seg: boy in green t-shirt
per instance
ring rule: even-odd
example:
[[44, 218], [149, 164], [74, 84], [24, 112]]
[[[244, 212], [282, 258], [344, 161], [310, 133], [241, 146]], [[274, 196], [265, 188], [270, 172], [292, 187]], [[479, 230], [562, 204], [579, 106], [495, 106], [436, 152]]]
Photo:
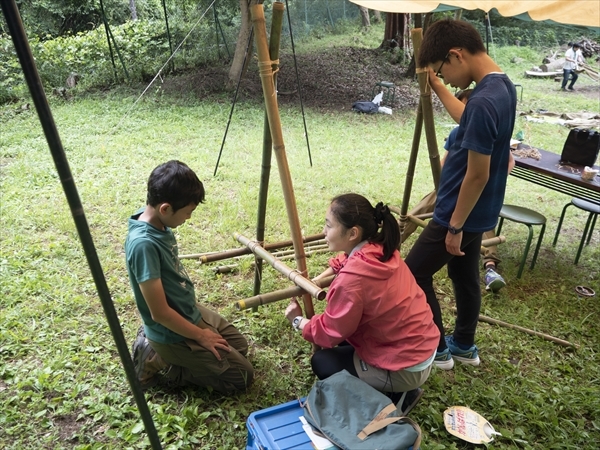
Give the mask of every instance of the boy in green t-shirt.
[[253, 379], [253, 367], [246, 358], [248, 343], [238, 330], [217, 313], [197, 303], [193, 285], [178, 257], [177, 242], [171, 230], [188, 220], [198, 204], [204, 201], [205, 192], [202, 184], [194, 172], [184, 163], [173, 160], [160, 165], [153, 170], [148, 181], [147, 206], [129, 218], [128, 235], [125, 243], [126, 263], [137, 306], [144, 323], [133, 344], [132, 353], [137, 376], [143, 388], [151, 387], [159, 381], [159, 373], [173, 385], [182, 386], [194, 385], [210, 387], [220, 392], [228, 392], [244, 389], [250, 385]]

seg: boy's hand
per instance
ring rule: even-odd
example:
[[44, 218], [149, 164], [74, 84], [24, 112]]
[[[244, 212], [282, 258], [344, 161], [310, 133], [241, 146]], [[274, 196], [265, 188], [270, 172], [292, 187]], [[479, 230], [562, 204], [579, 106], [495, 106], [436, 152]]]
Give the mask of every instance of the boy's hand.
[[441, 78], [437, 77], [435, 72], [430, 66], [428, 69], [428, 73], [429, 83], [433, 90], [435, 91], [437, 87], [443, 87], [444, 83]]
[[446, 248], [447, 252], [453, 255], [458, 256], [462, 256], [465, 254], [460, 249], [462, 241], [462, 232], [457, 234], [453, 234], [448, 232], [445, 240]]
[[227, 342], [223, 337], [216, 333], [210, 330], [206, 329], [199, 329], [199, 335], [195, 339], [198, 344], [208, 350], [212, 352], [218, 360], [221, 360], [221, 357], [217, 349], [226, 350], [224, 351], [230, 352], [231, 350]]

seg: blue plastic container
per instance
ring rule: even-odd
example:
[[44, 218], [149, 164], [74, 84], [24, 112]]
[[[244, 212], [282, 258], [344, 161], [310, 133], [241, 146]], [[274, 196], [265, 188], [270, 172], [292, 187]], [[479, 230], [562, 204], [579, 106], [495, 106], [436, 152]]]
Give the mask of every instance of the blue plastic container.
[[248, 433], [246, 450], [285, 450], [292, 449], [313, 450], [310, 439], [303, 429], [299, 417], [304, 415], [298, 399], [290, 402], [251, 413], [247, 421], [247, 425]]
[[[251, 413], [247, 421], [247, 428], [248, 430], [246, 450], [286, 450], [290, 449], [303, 450], [314, 450], [310, 439], [303, 429], [299, 417], [304, 415], [298, 399], [290, 402]], [[301, 401], [305, 402], [305, 397]], [[411, 446], [409, 450], [414, 449]]]

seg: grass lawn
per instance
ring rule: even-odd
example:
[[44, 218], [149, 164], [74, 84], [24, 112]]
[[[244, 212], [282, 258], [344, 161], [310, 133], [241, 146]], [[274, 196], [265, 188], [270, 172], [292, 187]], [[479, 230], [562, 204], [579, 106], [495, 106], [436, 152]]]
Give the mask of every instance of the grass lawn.
[[[0, 110], [0, 414], [0, 447], [13, 449], [38, 448], [145, 448], [149, 445], [112, 339], [50, 154], [35, 111], [8, 104]], [[600, 437], [600, 329], [597, 324], [600, 311], [600, 234], [598, 228], [576, 267], [573, 262], [587, 215], [570, 207], [557, 247], [551, 245], [560, 212], [570, 197], [510, 176], [505, 202], [533, 208], [548, 217], [548, 226], [535, 269], [515, 279], [526, 236], [526, 227], [505, 221], [500, 270], [509, 284], [498, 296], [484, 294], [482, 314], [564, 339], [580, 346], [576, 351], [518, 331], [480, 323], [477, 340], [483, 364], [477, 368], [458, 365], [451, 372], [435, 371], [424, 386], [426, 393], [411, 415], [424, 431], [423, 449], [459, 449], [472, 447], [446, 433], [441, 415], [448, 406], [466, 405], [482, 414], [502, 434], [489, 448], [574, 449], [597, 448]], [[79, 96], [68, 102], [52, 100], [52, 109], [125, 336], [131, 342], [140, 323], [125, 270], [123, 245], [128, 217], [145, 202], [145, 184], [150, 171], [160, 163], [176, 157], [191, 166], [205, 184], [207, 199], [185, 225], [175, 230], [181, 254], [215, 251], [239, 246], [231, 234], [255, 235], [264, 114], [261, 102], [246, 99], [236, 107], [217, 175], [213, 174], [230, 109], [230, 100], [223, 97], [195, 98], [152, 91], [131, 108], [142, 87]], [[225, 449], [246, 448], [246, 418], [252, 412], [306, 395], [314, 381], [310, 367], [311, 346], [294, 333], [283, 315], [287, 301], [267, 305], [255, 313], [236, 311], [234, 303], [252, 295], [253, 272], [246, 258], [235, 273], [215, 276], [213, 266], [184, 260], [200, 301], [222, 313], [249, 338], [256, 379], [250, 390], [237, 396], [224, 396], [201, 389], [152, 389], [146, 396], [164, 448]], [[395, 110], [393, 115], [362, 116], [345, 110], [307, 109], [306, 115], [313, 165], [309, 164], [301, 114], [297, 104], [280, 108], [284, 137], [303, 234], [320, 233], [330, 198], [351, 190], [376, 200], [400, 206], [415, 121], [415, 110]], [[577, 93], [561, 93], [554, 81], [523, 78], [523, 71], [541, 63], [539, 51], [513, 47], [490, 52], [516, 83], [523, 84], [524, 92], [518, 111], [599, 112], [599, 85], [581, 76]], [[273, 157], [267, 217], [267, 240], [288, 240], [290, 233], [276, 163]], [[526, 143], [559, 153], [569, 129], [553, 124], [529, 122], [519, 115], [514, 132], [523, 131]], [[433, 189], [423, 136], [411, 204]], [[435, 278], [448, 327], [453, 324], [453, 291], [444, 269]], [[439, 145], [452, 127], [450, 117], [437, 106], [435, 119]], [[269, 267], [264, 270], [263, 292], [290, 285]], [[330, 254], [308, 259], [310, 276], [321, 273]], [[383, 32], [375, 26], [370, 40], [363, 36], [352, 44], [373, 48]], [[581, 284], [598, 291], [597, 297], [579, 298], [574, 289]], [[343, 36], [324, 38], [320, 48], [343, 44]], [[414, 240], [413, 236], [401, 249], [405, 255]], [[325, 304], [315, 301], [315, 309], [321, 312]], [[310, 52], [320, 51], [311, 43]]]

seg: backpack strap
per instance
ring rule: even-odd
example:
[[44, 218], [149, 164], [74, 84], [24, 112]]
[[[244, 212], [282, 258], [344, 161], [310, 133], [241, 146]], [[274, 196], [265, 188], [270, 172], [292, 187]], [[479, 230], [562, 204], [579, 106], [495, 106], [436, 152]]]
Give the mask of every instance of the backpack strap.
[[357, 436], [360, 440], [364, 440], [371, 434], [379, 430], [384, 428], [388, 425], [397, 421], [401, 420], [411, 425], [418, 435], [412, 447], [416, 449], [420, 448], [422, 437], [422, 432], [419, 425], [407, 416], [397, 417], [385, 417], [397, 408], [394, 404], [390, 404], [381, 411]]
[[422, 438], [422, 432], [420, 426], [415, 422], [407, 416], [405, 416], [401, 417], [402, 421], [409, 423], [414, 429], [417, 433], [418, 435], [413, 445], [413, 449], [419, 449], [420, 447], [421, 442]]
[[385, 427], [390, 424], [395, 422], [401, 419], [401, 417], [387, 417], [391, 412], [396, 411], [396, 406], [392, 403], [389, 404], [376, 415], [376, 416], [357, 436], [360, 440], [364, 440], [371, 434]]

